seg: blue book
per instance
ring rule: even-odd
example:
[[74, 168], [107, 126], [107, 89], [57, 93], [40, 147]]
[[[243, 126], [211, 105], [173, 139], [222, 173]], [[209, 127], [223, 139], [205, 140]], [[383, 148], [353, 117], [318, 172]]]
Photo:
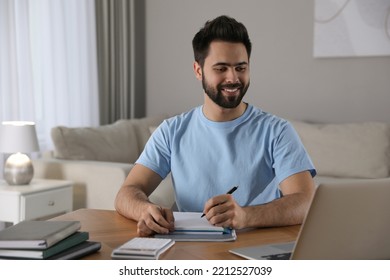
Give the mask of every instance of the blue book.
[[48, 258], [50, 260], [76, 260], [93, 253], [99, 251], [101, 247], [101, 243], [100, 242], [90, 241], [85, 241], [64, 251], [60, 253]]
[[175, 223], [175, 227], [174, 231], [167, 234], [156, 234], [155, 237], [160, 238], [168, 238], [172, 239], [176, 241], [232, 241], [236, 240], [236, 234], [235, 230], [227, 228], [219, 227], [210, 224], [205, 217], [202, 216], [202, 213], [196, 212], [174, 212]]

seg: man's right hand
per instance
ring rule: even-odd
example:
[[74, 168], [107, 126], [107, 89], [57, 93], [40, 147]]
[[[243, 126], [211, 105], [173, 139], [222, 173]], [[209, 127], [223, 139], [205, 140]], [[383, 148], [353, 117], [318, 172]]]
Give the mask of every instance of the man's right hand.
[[139, 236], [143, 237], [152, 235], [156, 233], [163, 234], [168, 234], [169, 232], [174, 230], [174, 218], [172, 210], [167, 208], [163, 208], [157, 205], [150, 203], [142, 213], [138, 220], [137, 227], [137, 232]]

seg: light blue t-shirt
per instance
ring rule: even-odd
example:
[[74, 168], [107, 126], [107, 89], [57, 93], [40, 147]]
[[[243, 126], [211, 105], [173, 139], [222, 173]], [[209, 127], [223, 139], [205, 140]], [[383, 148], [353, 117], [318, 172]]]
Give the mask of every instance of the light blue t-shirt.
[[176, 196], [176, 201], [179, 211], [192, 211], [201, 212], [206, 201], [211, 197], [225, 193], [233, 186], [239, 186], [233, 195], [238, 204], [243, 206], [264, 204], [280, 197], [279, 183], [288, 177], [296, 173], [309, 170], [314, 178], [316, 172], [312, 163], [295, 131], [290, 124], [286, 121], [252, 106], [249, 104], [244, 114], [238, 118], [227, 122], [212, 122], [203, 115], [202, 106], [194, 108], [190, 111], [166, 120], [162, 123], [152, 135], [136, 163], [146, 166], [164, 178], [171, 172]]

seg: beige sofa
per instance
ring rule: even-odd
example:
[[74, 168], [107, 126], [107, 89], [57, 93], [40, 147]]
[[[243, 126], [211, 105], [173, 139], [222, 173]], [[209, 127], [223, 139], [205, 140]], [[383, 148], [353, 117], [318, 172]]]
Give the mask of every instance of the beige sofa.
[[[74, 209], [83, 208], [114, 209], [114, 200], [118, 190], [144, 146], [152, 131], [166, 116], [128, 120], [122, 120], [110, 125], [93, 128], [73, 128], [59, 127], [53, 128], [52, 134], [55, 150], [50, 158], [35, 160], [34, 164], [36, 177], [45, 178], [65, 179], [74, 181]], [[383, 123], [373, 122], [342, 124], [312, 124], [301, 122], [291, 121], [300, 136], [316, 167], [318, 175], [315, 179], [317, 184], [327, 181], [344, 180], [360, 180], [380, 178], [388, 178], [390, 170], [390, 125]], [[167, 177], [150, 197], [151, 200], [167, 207], [171, 207], [175, 200], [170, 177]]]
[[[153, 131], [167, 116], [161, 115], [159, 116], [128, 120], [119, 120], [113, 124], [96, 127], [81, 127], [73, 128], [60, 126], [52, 129], [52, 138], [55, 149], [51, 152], [46, 152], [43, 158], [34, 159], [34, 178], [40, 178], [72, 180], [74, 185], [73, 209], [87, 208], [102, 209], [114, 209], [114, 201], [116, 194]], [[150, 196], [150, 200], [163, 206], [170, 207], [174, 204], [174, 196], [170, 176], [168, 176]]]

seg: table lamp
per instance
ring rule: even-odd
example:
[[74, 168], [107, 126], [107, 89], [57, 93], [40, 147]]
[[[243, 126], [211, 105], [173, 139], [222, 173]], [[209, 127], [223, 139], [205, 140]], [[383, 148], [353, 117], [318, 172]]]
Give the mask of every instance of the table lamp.
[[7, 159], [4, 166], [4, 178], [9, 185], [28, 185], [32, 179], [34, 171], [31, 159], [24, 153], [30, 153], [39, 150], [39, 147], [35, 127], [35, 123], [31, 122], [13, 121], [2, 122], [0, 129], [0, 152], [8, 154], [12, 154]]

